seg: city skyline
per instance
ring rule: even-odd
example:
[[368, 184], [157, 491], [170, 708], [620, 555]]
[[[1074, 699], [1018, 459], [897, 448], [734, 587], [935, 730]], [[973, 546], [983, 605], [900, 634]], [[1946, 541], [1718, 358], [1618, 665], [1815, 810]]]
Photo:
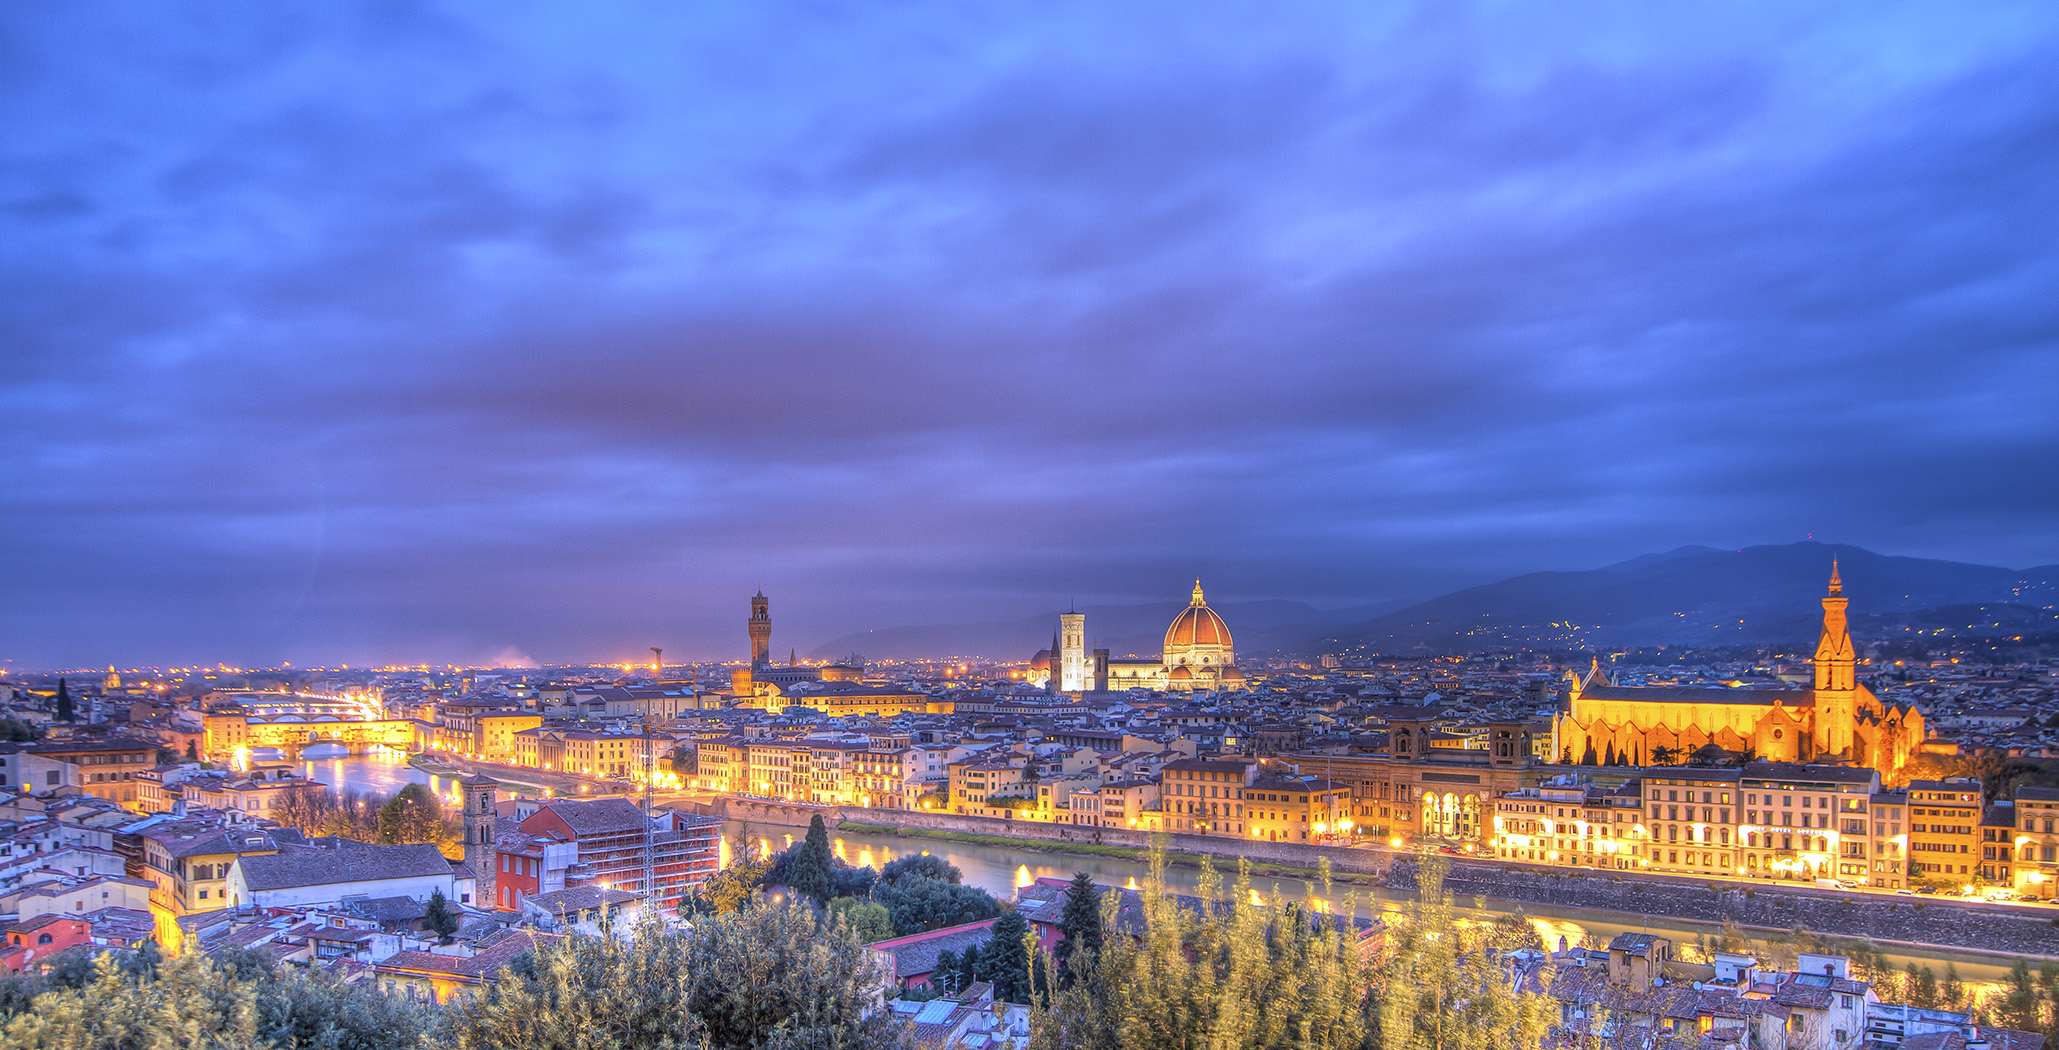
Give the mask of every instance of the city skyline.
[[219, 11], [211, 21], [75, 10], [5, 16], [22, 73], [5, 88], [14, 136], [0, 170], [0, 341], [3, 659], [17, 666], [538, 661], [627, 658], [654, 644], [681, 660], [738, 656], [742, 597], [763, 587], [792, 646], [870, 627], [1026, 617], [1063, 604], [1176, 601], [1196, 575], [1226, 600], [1294, 599], [1325, 608], [1429, 597], [1531, 571], [1582, 570], [1677, 547], [1840, 541], [1888, 553], [2020, 568], [2059, 562], [2054, 299], [2058, 15], [2039, 9], [1910, 8], [1699, 19], [1676, 11], [1564, 20], [1439, 8], [1340, 15], [1183, 8], [1180, 26], [1141, 11], [659, 12], [579, 20], [466, 7], [402, 14]]

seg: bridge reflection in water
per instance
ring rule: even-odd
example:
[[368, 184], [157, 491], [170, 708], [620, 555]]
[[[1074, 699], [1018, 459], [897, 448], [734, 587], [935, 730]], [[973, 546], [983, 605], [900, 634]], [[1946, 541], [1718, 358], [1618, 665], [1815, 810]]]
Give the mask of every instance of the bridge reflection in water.
[[376, 748], [363, 755], [350, 756], [334, 745], [317, 745], [303, 752], [298, 763], [301, 774], [312, 781], [328, 784], [337, 791], [394, 795], [409, 784], [421, 784], [429, 787], [447, 807], [462, 805], [462, 794], [455, 776], [431, 775], [408, 764], [404, 752]]

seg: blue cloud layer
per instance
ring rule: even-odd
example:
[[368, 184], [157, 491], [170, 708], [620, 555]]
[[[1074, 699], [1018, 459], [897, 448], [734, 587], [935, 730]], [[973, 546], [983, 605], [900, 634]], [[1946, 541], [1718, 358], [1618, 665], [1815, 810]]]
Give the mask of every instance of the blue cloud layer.
[[1368, 601], [1677, 546], [1829, 537], [1895, 551], [2017, 565], [2057, 560], [2059, 81], [2054, 12], [2041, 6], [1652, 9], [1430, 5], [1347, 14], [1230, 6], [618, 6], [605, 11], [470, 5], [313, 11], [252, 4], [145, 19], [134, 10], [10, 9], [0, 24], [0, 417], [2, 658], [22, 663], [483, 659], [512, 645], [543, 659], [733, 654], [741, 594], [771, 588], [792, 645], [867, 625], [1026, 613], [1061, 599], [1175, 598], [1198, 572], [1223, 596]]

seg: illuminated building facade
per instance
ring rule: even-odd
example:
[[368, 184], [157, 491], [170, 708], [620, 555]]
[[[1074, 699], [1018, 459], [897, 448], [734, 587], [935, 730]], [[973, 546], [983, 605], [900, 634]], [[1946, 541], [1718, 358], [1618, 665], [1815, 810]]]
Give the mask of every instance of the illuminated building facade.
[[1944, 780], [1913, 780], [1908, 784], [1910, 876], [1915, 880], [1942, 885], [1966, 884], [1978, 875], [1981, 855], [1980, 834], [1983, 812], [1982, 784], [1975, 778], [1953, 778]]
[[[1899, 878], [1894, 872], [1875, 872], [1871, 864], [1876, 855], [1897, 855], [1900, 850], [1884, 851], [1873, 830], [1875, 799], [1881, 788], [1879, 772], [1867, 768], [1763, 762], [1748, 764], [1739, 783], [1744, 818], [1738, 830], [1745, 846], [1741, 873], [1749, 877], [1798, 880], [1828, 878], [1856, 884], [1879, 885]], [[1898, 809], [1891, 799], [1881, 804], [1884, 809]]]
[[114, 802], [135, 810], [139, 804], [137, 774], [155, 769], [156, 742], [132, 738], [58, 739], [32, 745], [31, 750], [38, 758], [75, 765], [78, 770], [71, 785], [93, 797]]
[[1324, 841], [1336, 835], [1348, 835], [1355, 825], [1352, 813], [1350, 790], [1347, 786], [1312, 776], [1287, 776], [1268, 772], [1257, 777], [1243, 789], [1246, 836], [1259, 841], [1307, 843]]
[[[1398, 711], [1387, 716], [1388, 738], [1383, 753], [1348, 753], [1307, 752], [1283, 756], [1300, 767], [1348, 788], [1352, 834], [1403, 844], [1419, 842], [1491, 851], [1494, 798], [1537, 786], [1548, 767], [1534, 758], [1532, 726], [1522, 723], [1492, 723], [1480, 734], [1484, 747], [1434, 747], [1436, 717], [1427, 714], [1411, 719]], [[1597, 771], [1597, 778], [1612, 788], [1631, 778], [1635, 773]]]
[[1738, 832], [1740, 770], [1665, 767], [1646, 770], [1642, 780], [1644, 856], [1652, 872], [1699, 875], [1740, 874]]
[[2016, 860], [2012, 867], [2014, 886], [2019, 893], [2047, 900], [2059, 895], [2059, 788], [2024, 786], [2017, 789], [2014, 810], [2016, 828], [2012, 843]]
[[1241, 837], [1245, 834], [1245, 790], [1259, 776], [1256, 762], [1226, 759], [1187, 759], [1171, 762], [1162, 768], [1162, 807], [1168, 831], [1192, 834], [1214, 834]]
[[1856, 657], [1850, 636], [1840, 574], [1833, 564], [1814, 666], [1814, 688], [1807, 690], [1772, 690], [1618, 687], [1598, 666], [1569, 683], [1569, 709], [1556, 726], [1561, 762], [1597, 765], [1639, 765], [1679, 763], [1710, 744], [1728, 751], [1784, 762], [1838, 762], [1873, 767], [1890, 776], [1903, 768], [1926, 734], [1923, 716], [1915, 707], [1889, 707], [1856, 679]]
[[1908, 839], [1905, 825], [1907, 817], [1907, 791], [1875, 792], [1871, 800], [1871, 822], [1872, 838], [1869, 844], [1865, 882], [1871, 886], [1887, 889], [1902, 889], [1907, 887], [1909, 866]]
[[1642, 866], [1639, 844], [1643, 841], [1641, 799], [1631, 784], [1617, 790], [1573, 778], [1555, 778], [1547, 783], [1506, 793], [1494, 799], [1491, 816], [1493, 854], [1501, 859], [1566, 867], [1625, 870]]

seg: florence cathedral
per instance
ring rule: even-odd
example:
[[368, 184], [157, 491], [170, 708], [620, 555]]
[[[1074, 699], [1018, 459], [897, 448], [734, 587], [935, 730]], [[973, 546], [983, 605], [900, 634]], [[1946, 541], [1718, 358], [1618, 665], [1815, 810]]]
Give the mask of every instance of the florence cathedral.
[[1235, 664], [1233, 636], [1223, 618], [1207, 605], [1199, 579], [1195, 581], [1189, 605], [1177, 614], [1166, 631], [1160, 658], [1111, 658], [1105, 649], [1092, 650], [1091, 660], [1085, 646], [1084, 615], [1073, 611], [1062, 615], [1060, 631], [1051, 648], [1038, 653], [1031, 661], [1032, 670], [1048, 675], [1047, 688], [1054, 693], [1141, 688], [1181, 692], [1243, 689], [1247, 681]]

